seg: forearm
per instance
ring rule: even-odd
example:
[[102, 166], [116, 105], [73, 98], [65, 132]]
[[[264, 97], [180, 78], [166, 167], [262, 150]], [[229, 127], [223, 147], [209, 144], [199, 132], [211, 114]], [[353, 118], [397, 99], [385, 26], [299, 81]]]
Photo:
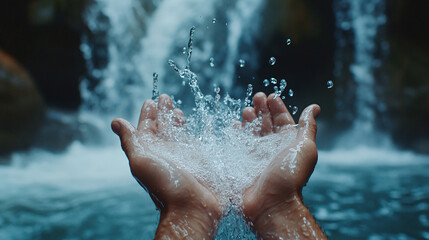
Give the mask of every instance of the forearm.
[[213, 239], [216, 233], [217, 229], [218, 220], [212, 216], [207, 215], [203, 213], [198, 212], [194, 210], [190, 210], [188, 211], [170, 211], [164, 214], [162, 213], [160, 218], [160, 222], [157, 229], [155, 239], [207, 239], [205, 240]]
[[308, 210], [304, 205], [299, 197], [296, 196], [286, 204], [266, 211], [254, 222], [254, 229], [259, 237], [263, 239], [326, 239], [326, 237]]

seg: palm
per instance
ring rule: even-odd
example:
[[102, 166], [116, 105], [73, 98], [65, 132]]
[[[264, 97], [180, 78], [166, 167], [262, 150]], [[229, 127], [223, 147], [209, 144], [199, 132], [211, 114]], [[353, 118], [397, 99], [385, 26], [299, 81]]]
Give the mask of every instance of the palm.
[[303, 112], [299, 123], [298, 128], [283, 103], [279, 98], [274, 99], [272, 95], [267, 99], [264, 94], [258, 94], [254, 98], [255, 109], [251, 108], [246, 109], [243, 113], [243, 118], [245, 123], [253, 121], [259, 114], [262, 119], [261, 130], [255, 133], [263, 136], [275, 134], [281, 137], [288, 135], [296, 136], [292, 142], [279, 149], [278, 154], [273, 157], [268, 165], [249, 188], [245, 192], [243, 196], [243, 210], [246, 216], [250, 218], [255, 218], [266, 209], [281, 204], [296, 196], [301, 194], [301, 190], [308, 180], [313, 170], [317, 160], [317, 151], [314, 139], [315, 133], [315, 126], [312, 110], [315, 106], [311, 106]]
[[[137, 129], [125, 120], [121, 119], [115, 120], [130, 130], [121, 135], [121, 140], [122, 146], [129, 160], [130, 168], [134, 176], [137, 180], [149, 193], [157, 207], [161, 209], [173, 206], [176, 208], [185, 208], [192, 204], [201, 204], [207, 206], [212, 211], [219, 212], [219, 204], [217, 199], [213, 193], [204, 185], [188, 172], [178, 167], [170, 157], [175, 153], [179, 152], [180, 148], [180, 143], [176, 140], [174, 135], [167, 135], [162, 133], [169, 132], [170, 128], [179, 128], [183, 126], [183, 113], [177, 109], [173, 110], [171, 98], [166, 95], [161, 95], [158, 106], [151, 100], [145, 102], [140, 117]], [[170, 122], [165, 117], [166, 114], [170, 114]], [[190, 153], [187, 157], [191, 157], [199, 153]], [[168, 151], [173, 154], [168, 154]]]

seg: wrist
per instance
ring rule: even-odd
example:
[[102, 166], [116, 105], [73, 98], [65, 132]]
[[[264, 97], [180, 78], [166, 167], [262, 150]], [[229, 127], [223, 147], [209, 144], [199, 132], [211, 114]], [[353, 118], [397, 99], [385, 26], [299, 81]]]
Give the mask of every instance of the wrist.
[[156, 232], [156, 239], [170, 239], [168, 238], [177, 239], [213, 239], [217, 230], [218, 223], [221, 217], [220, 211], [214, 211], [203, 206], [199, 206], [197, 204], [190, 207], [169, 206], [161, 211], [159, 226]]
[[277, 202], [265, 203], [264, 206], [258, 214], [254, 216], [251, 222], [254, 228], [258, 232], [262, 232], [262, 230], [269, 232], [273, 231], [281, 227], [281, 223], [285, 221], [285, 219], [291, 218], [296, 215], [299, 215], [305, 208], [298, 194], [294, 194], [291, 198], [283, 200], [282, 202]]
[[253, 223], [253, 228], [257, 235], [263, 239], [326, 239], [326, 237], [308, 210], [303, 203], [299, 195], [297, 193], [293, 198], [280, 204], [272, 206], [271, 208], [266, 208], [264, 212], [257, 217]]

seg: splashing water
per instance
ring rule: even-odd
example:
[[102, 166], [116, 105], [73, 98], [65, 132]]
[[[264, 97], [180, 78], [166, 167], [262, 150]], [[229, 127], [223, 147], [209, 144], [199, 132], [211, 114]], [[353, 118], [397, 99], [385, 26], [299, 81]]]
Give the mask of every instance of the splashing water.
[[[175, 125], [172, 111], [164, 111], [161, 115], [163, 124], [160, 134], [163, 140], [152, 139], [148, 136], [144, 136], [136, 141], [148, 141], [148, 148], [141, 152], [142, 155], [153, 153], [161, 159], [169, 159], [180, 169], [185, 169], [219, 195], [223, 204], [228, 205], [232, 200], [234, 204], [240, 205], [242, 192], [251, 185], [254, 180], [274, 157], [277, 153], [273, 149], [280, 145], [289, 145], [296, 136], [297, 132], [294, 126], [286, 132], [262, 137], [253, 135], [253, 131], [260, 129], [261, 121], [257, 119], [244, 128], [238, 128], [233, 125], [240, 117], [242, 106], [241, 100], [232, 99], [227, 93], [221, 102], [220, 88], [214, 87], [215, 96], [203, 94], [198, 85], [198, 76], [190, 70], [190, 61], [192, 54], [193, 35], [196, 28], [191, 28], [187, 52], [187, 65], [183, 70], [178, 67], [172, 59], [167, 62], [180, 77], [185, 80], [194, 95], [196, 107], [187, 119], [185, 126], [179, 127]], [[243, 106], [251, 106], [251, 99], [253, 86], [249, 84]], [[285, 81], [282, 85], [283, 91], [285, 87]], [[175, 179], [169, 181], [176, 181]]]
[[246, 91], [245, 106], [247, 107], [251, 106], [251, 101], [252, 103], [251, 97], [253, 90], [253, 88], [252, 84], [248, 84], [247, 93]]
[[158, 82], [158, 75], [157, 73], [153, 73], [153, 85], [152, 96], [152, 100], [157, 101], [159, 97]]
[[269, 64], [272, 66], [275, 65], [276, 61], [276, 58], [275, 57], [271, 57], [269, 60]]

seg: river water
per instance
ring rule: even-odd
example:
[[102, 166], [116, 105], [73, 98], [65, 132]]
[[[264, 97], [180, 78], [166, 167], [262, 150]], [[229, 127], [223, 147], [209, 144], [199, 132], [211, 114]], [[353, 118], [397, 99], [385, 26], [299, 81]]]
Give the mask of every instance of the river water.
[[[115, 145], [91, 148], [76, 142], [63, 154], [57, 154], [35, 150], [29, 153], [14, 155], [12, 166], [0, 166], [0, 173], [0, 239], [153, 239], [158, 219], [158, 214], [150, 198], [131, 176], [126, 158], [119, 147], [119, 141]], [[429, 165], [427, 156], [419, 156], [412, 153], [367, 149], [360, 149], [353, 151], [320, 151], [319, 163], [308, 185], [304, 190], [304, 201], [330, 239], [429, 239], [429, 177], [427, 173]], [[236, 225], [223, 225], [223, 239], [232, 239], [240, 232]], [[240, 236], [246, 239], [251, 239], [255, 236]]]

